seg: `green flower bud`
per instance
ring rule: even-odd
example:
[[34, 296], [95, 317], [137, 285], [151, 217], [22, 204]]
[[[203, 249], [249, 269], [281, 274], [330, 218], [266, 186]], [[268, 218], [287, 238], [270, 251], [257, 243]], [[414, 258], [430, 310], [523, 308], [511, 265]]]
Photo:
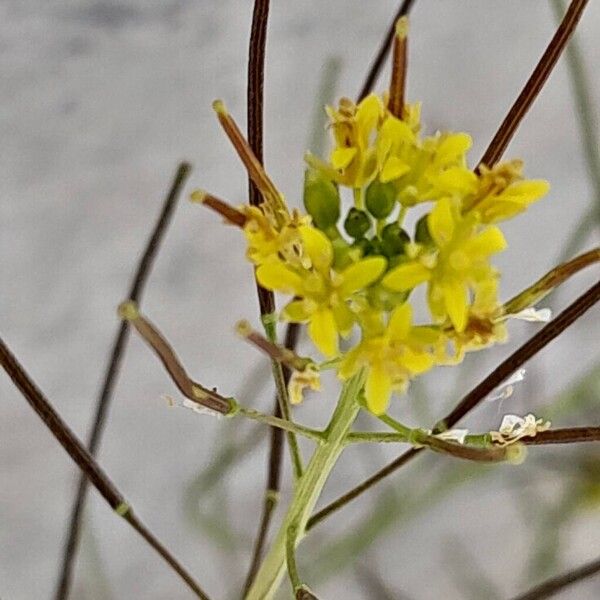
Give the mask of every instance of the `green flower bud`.
[[324, 231], [336, 225], [340, 215], [340, 198], [337, 186], [316, 169], [307, 169], [305, 173], [303, 202], [307, 212], [311, 216], [316, 227]]
[[350, 236], [356, 239], [361, 238], [368, 232], [371, 227], [371, 222], [369, 217], [366, 212], [360, 210], [353, 207], [349, 211], [344, 222], [344, 229]]
[[353, 248], [360, 250], [361, 257], [364, 257], [372, 253], [371, 252], [372, 246], [370, 241], [365, 238], [360, 238], [355, 241], [352, 245]]
[[404, 253], [404, 248], [406, 243], [410, 242], [410, 238], [406, 231], [399, 226], [399, 224], [394, 222], [387, 225], [383, 228], [381, 235], [381, 242], [383, 253], [389, 258], [399, 255]]
[[383, 219], [389, 216], [395, 206], [397, 191], [393, 183], [382, 183], [375, 179], [366, 189], [365, 200], [368, 211], [377, 219]]
[[421, 244], [426, 245], [433, 245], [433, 240], [429, 231], [427, 220], [428, 215], [426, 214], [417, 221], [415, 229], [415, 241]]
[[379, 238], [375, 237], [370, 241], [369, 255], [385, 255], [382, 241]]

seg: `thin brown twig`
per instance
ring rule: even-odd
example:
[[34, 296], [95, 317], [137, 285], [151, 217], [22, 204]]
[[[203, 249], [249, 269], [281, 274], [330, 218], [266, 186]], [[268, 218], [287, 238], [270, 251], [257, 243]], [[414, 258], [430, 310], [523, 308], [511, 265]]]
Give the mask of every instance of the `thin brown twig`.
[[56, 439], [67, 452], [80, 469], [86, 478], [99, 492], [113, 510], [130, 524], [161, 556], [197, 596], [203, 600], [210, 600], [195, 580], [177, 560], [136, 516], [132, 507], [108, 476], [102, 469], [91, 454], [63, 420], [40, 390], [35, 384], [0, 337], [0, 363], [29, 404], [46, 425]]
[[[518, 368], [535, 355], [571, 325], [596, 303], [600, 300], [600, 281], [589, 289], [542, 329], [520, 347], [495, 369], [460, 401], [458, 405], [435, 427], [439, 431], [452, 427], [513, 373]], [[312, 516], [307, 525], [307, 531], [353, 500], [407, 463], [415, 456], [422, 451], [422, 448], [412, 448], [401, 455], [363, 482], [334, 501]]]
[[502, 305], [504, 314], [514, 314], [540, 301], [550, 293], [557, 287], [566, 281], [571, 277], [587, 267], [600, 262], [600, 246], [579, 255], [557, 266], [552, 269], [532, 285], [521, 292]]
[[[181, 191], [191, 171], [191, 166], [187, 163], [181, 163], [178, 167], [169, 191], [164, 201], [162, 209], [139, 262], [128, 295], [130, 299], [139, 303], [162, 240], [171, 221], [174, 210]], [[120, 369], [129, 333], [129, 325], [123, 321], [119, 326], [112, 348], [101, 390], [96, 403], [94, 418], [87, 442], [87, 447], [91, 455], [95, 456], [100, 444], [116, 382]], [[87, 478], [82, 474], [79, 479], [75, 498], [70, 512], [68, 531], [63, 548], [59, 577], [54, 595], [55, 600], [65, 600], [69, 595], [81, 531], [81, 524], [88, 482]]]
[[561, 54], [577, 25], [589, 0], [573, 0], [569, 6], [559, 26], [537, 65], [523, 88], [479, 162], [478, 169], [483, 165], [491, 167], [497, 163], [506, 149], [522, 120], [537, 97], [557, 62]]
[[[262, 165], [263, 162], [263, 114], [264, 108], [263, 93], [267, 27], [270, 4], [269, 0], [256, 0], [254, 4], [250, 37], [247, 80], [247, 136], [248, 142], [254, 154]], [[257, 283], [257, 287], [261, 316], [273, 314], [275, 310], [274, 294], [261, 286]], [[261, 193], [249, 177], [249, 201], [252, 206], [258, 206], [261, 202]]]
[[371, 92], [378, 77], [392, 45], [395, 33], [396, 22], [402, 17], [408, 15], [415, 0], [404, 0], [401, 4], [391, 23], [374, 59], [370, 67], [364, 82], [358, 95], [357, 101], [359, 102], [367, 96]]
[[560, 575], [547, 580], [521, 595], [516, 596], [511, 600], [544, 600], [553, 596], [567, 587], [573, 584], [600, 573], [600, 557], [592, 561], [577, 568]]
[[592, 442], [600, 441], [600, 427], [596, 426], [590, 426], [586, 427], [578, 427], [555, 429], [539, 432], [533, 437], [524, 438], [520, 441], [527, 445], [567, 444], [573, 443]]

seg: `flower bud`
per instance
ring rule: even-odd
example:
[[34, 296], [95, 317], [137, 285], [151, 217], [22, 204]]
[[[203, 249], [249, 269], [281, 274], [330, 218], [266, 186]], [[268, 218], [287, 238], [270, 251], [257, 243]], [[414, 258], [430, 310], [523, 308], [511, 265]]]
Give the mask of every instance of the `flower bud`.
[[353, 207], [349, 211], [344, 222], [344, 229], [350, 236], [356, 239], [362, 238], [367, 233], [371, 227], [371, 222], [369, 217], [366, 212], [360, 210]]
[[375, 179], [366, 189], [365, 200], [368, 211], [377, 219], [383, 219], [389, 216], [394, 208], [397, 194], [394, 183], [382, 183]]
[[360, 257], [364, 257], [372, 253], [372, 247], [371, 242], [365, 238], [361, 238], [356, 240], [352, 246], [360, 251]]
[[307, 169], [305, 173], [304, 190], [304, 205], [307, 211], [311, 216], [316, 227], [323, 231], [335, 226], [340, 216], [340, 199], [339, 192], [336, 186], [333, 182], [326, 178], [324, 174], [314, 169]]
[[399, 224], [394, 222], [387, 225], [383, 228], [381, 235], [382, 249], [384, 254], [389, 258], [391, 258], [400, 254], [404, 253], [404, 248], [406, 243], [410, 242], [410, 238], [404, 229], [401, 228]]
[[421, 244], [426, 245], [433, 245], [433, 240], [429, 231], [427, 220], [428, 215], [426, 214], [417, 221], [415, 229], [415, 241]]

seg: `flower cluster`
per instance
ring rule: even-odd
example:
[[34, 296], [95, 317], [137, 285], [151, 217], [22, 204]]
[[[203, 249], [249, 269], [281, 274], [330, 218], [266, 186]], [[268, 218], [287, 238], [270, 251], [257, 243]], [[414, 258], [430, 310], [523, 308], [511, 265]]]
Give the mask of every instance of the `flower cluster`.
[[[387, 98], [372, 94], [357, 104], [343, 97], [337, 108], [327, 107], [334, 144], [327, 161], [308, 154], [304, 188], [305, 215], [288, 209], [283, 198], [236, 135], [236, 126], [219, 102], [218, 115], [265, 200], [259, 207], [242, 207], [235, 222], [243, 227], [248, 243], [247, 257], [256, 267], [256, 278], [262, 287], [291, 297], [279, 313], [282, 320], [306, 324], [309, 336], [322, 355], [335, 364], [340, 378], [345, 380], [363, 368], [366, 372], [365, 396], [368, 408], [378, 415], [386, 410], [393, 390], [405, 390], [411, 378], [430, 370], [434, 365], [458, 362], [466, 351], [477, 350], [505, 338], [505, 329], [502, 306], [498, 298], [498, 271], [489, 263], [492, 256], [506, 248], [506, 240], [497, 224], [520, 213], [548, 192], [547, 181], [524, 179], [520, 160], [472, 170], [466, 163], [471, 140], [467, 134], [446, 132], [428, 136], [421, 135], [420, 105], [405, 105], [401, 119], [387, 109]], [[418, 286], [425, 287], [431, 323], [414, 325], [409, 297]], [[405, 228], [406, 213], [413, 208], [420, 213], [411, 235]], [[361, 339], [347, 350], [340, 350], [340, 338], [347, 338], [359, 330]], [[343, 188], [350, 189], [354, 204], [343, 214]]]

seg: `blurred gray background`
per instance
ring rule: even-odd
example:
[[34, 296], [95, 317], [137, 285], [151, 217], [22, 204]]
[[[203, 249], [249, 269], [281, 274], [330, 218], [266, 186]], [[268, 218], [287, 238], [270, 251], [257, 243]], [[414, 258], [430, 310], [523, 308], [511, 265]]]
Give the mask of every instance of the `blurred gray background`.
[[[252, 2], [236, 0], [85, 0], [73, 1], [5, 0], [0, 3], [0, 328], [5, 339], [74, 430], [84, 438], [117, 322], [115, 308], [126, 292], [134, 266], [180, 159], [190, 160], [195, 168], [184, 195], [199, 185], [238, 204], [246, 198], [246, 175], [215, 120], [210, 101], [220, 96], [244, 125], [246, 57]], [[560, 528], [552, 518], [581, 482], [576, 476], [590, 460], [600, 460], [597, 448], [532, 450], [525, 466], [459, 469], [447, 459], [434, 456], [418, 461], [335, 516], [300, 547], [299, 560], [321, 598], [386, 598], [378, 578], [387, 582], [394, 598], [505, 598], [530, 586], [539, 577], [591, 560], [600, 550], [599, 506], [579, 510]], [[246, 569], [257, 524], [266, 467], [267, 434], [259, 429], [260, 441], [203, 493], [198, 490], [198, 479], [224, 445], [253, 434], [245, 422], [229, 423], [168, 406], [163, 396], [177, 394], [156, 360], [137, 339], [131, 339], [99, 459], [146, 522], [216, 598], [234, 598]], [[412, 17], [408, 98], [422, 100], [425, 129], [466, 130], [475, 138], [470, 160], [476, 162], [548, 42], [556, 23], [548, 1], [418, 0]], [[240, 234], [183, 198], [148, 286], [143, 309], [169, 336], [188, 368], [200, 381], [266, 410], [272, 405], [272, 388], [263, 359], [235, 336], [232, 326], [242, 316], [258, 324], [254, 285]], [[339, 0], [296, 2], [273, 1], [267, 48], [265, 159], [269, 172], [292, 204], [299, 203], [303, 164], [325, 60], [334, 56], [342, 61], [338, 93], [354, 97], [398, 1]], [[0, 599], [29, 600], [51, 597], [76, 478], [74, 466], [3, 374], [0, 381]], [[567, 68], [562, 60], [506, 154], [526, 160], [526, 174], [551, 180], [551, 195], [504, 228], [510, 248], [495, 261], [503, 271], [503, 297], [509, 297], [557, 263], [567, 239], [595, 199], [585, 163]], [[73, 599], [188, 599], [190, 594], [158, 557], [91, 491]], [[496, 428], [502, 413], [533, 411], [543, 416], [556, 397], [598, 364], [599, 312], [596, 307], [528, 365], [528, 378], [504, 404], [486, 402], [466, 422], [473, 427]], [[508, 344], [465, 362], [464, 368], [432, 374], [412, 393], [395, 401], [394, 414], [409, 422], [426, 426], [539, 326], [516, 323]], [[326, 488], [323, 500], [330, 500], [395, 456], [401, 450], [388, 447], [347, 453]], [[589, 74], [600, 70], [600, 4], [591, 1], [577, 34]], [[297, 410], [299, 421], [323, 424], [333, 405], [331, 386]], [[592, 269], [567, 284], [551, 303], [560, 310], [599, 277]], [[558, 426], [599, 421], [593, 408], [562, 412], [553, 422]], [[561, 598], [600, 598], [597, 579], [572, 589]], [[452, 492], [438, 498], [431, 488], [450, 473]], [[592, 97], [600, 99], [600, 78], [592, 76]], [[581, 247], [598, 244], [598, 229]]]

